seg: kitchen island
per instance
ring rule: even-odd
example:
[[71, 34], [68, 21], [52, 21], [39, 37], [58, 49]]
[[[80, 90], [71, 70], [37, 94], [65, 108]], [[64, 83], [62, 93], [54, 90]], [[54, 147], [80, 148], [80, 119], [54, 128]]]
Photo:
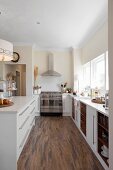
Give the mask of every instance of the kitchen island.
[[36, 98], [33, 96], [17, 96], [19, 97], [14, 97], [12, 98], [12, 102], [14, 102], [14, 105], [8, 107], [0, 108], [0, 170], [16, 170], [17, 168], [17, 162], [23, 148], [30, 132], [32, 128], [35, 123], [36, 102]]

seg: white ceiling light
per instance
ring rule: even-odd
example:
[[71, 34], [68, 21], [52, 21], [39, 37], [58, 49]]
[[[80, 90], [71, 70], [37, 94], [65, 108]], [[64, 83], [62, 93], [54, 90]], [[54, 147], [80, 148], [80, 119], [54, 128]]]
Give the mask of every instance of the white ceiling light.
[[13, 44], [7, 41], [0, 39], [0, 61], [11, 61], [13, 58]]

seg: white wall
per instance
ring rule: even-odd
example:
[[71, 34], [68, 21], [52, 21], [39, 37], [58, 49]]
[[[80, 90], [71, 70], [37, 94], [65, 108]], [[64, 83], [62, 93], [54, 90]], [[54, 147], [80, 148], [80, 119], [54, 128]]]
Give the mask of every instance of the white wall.
[[113, 0], [109, 0], [108, 3], [108, 12], [109, 10], [108, 16], [109, 20], [108, 21], [109, 34], [108, 39], [109, 40], [108, 43], [109, 59], [109, 90], [110, 88], [109, 92], [110, 104], [109, 110], [110, 108], [109, 113], [110, 111], [109, 120], [109, 130], [110, 136], [109, 134], [110, 138], [109, 137], [110, 141], [109, 139], [110, 143], [109, 141], [110, 151], [110, 168], [108, 169], [113, 170]]
[[[73, 75], [73, 69], [72, 56], [71, 51], [51, 51], [54, 55], [54, 70], [58, 72], [63, 76], [58, 78], [45, 77], [47, 78], [38, 76], [38, 83], [42, 86], [42, 90], [53, 90], [53, 87], [55, 91], [58, 90], [59, 90], [59, 84], [62, 82], [66, 82], [68, 83], [68, 87], [73, 87], [73, 78], [72, 73]], [[48, 70], [48, 51], [44, 51], [34, 50], [33, 58], [34, 64], [38, 66], [38, 74], [40, 75], [44, 72]], [[44, 83], [44, 88], [43, 86]]]
[[3, 65], [4, 69], [3, 74], [3, 79], [6, 80], [6, 75], [11, 72], [11, 74], [12, 72], [15, 77], [16, 75], [16, 71], [19, 71], [20, 73], [20, 95], [22, 96], [26, 96], [26, 65], [24, 64], [5, 64]]
[[14, 46], [14, 51], [19, 53], [20, 57], [20, 59], [18, 63], [19, 64], [26, 64], [26, 95], [32, 95], [33, 89], [33, 75], [32, 60], [32, 46]]
[[108, 22], [106, 22], [95, 34], [86, 44], [82, 49], [82, 64], [84, 64], [93, 59], [97, 57], [108, 50]]
[[73, 72], [74, 86], [74, 91], [80, 92], [79, 91], [80, 86], [80, 82], [81, 68], [81, 64], [82, 66], [81, 61], [81, 57], [82, 53], [81, 55], [81, 49], [73, 49]]
[[0, 80], [3, 79], [3, 64], [1, 60], [0, 63]]

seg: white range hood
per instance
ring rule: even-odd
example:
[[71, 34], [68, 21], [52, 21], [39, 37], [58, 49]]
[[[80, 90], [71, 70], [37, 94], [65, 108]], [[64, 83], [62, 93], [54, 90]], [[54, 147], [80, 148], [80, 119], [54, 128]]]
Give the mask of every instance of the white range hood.
[[49, 53], [48, 58], [48, 70], [40, 75], [43, 76], [53, 76], [60, 77], [61, 75], [61, 74], [55, 71], [54, 68], [54, 55], [51, 53]]

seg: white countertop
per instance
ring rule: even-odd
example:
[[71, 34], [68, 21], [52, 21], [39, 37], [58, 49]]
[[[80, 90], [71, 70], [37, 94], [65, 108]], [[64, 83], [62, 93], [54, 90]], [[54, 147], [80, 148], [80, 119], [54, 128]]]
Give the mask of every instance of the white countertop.
[[93, 108], [107, 116], [109, 116], [109, 110], [106, 110], [103, 106], [103, 104], [100, 104], [94, 103], [90, 100], [92, 99], [81, 99], [79, 100], [89, 106], [93, 107]]
[[35, 96], [14, 96], [13, 98], [12, 96], [12, 101], [14, 104], [14, 105], [6, 107], [0, 108], [0, 113], [6, 112], [10, 113], [14, 113], [12, 112], [16, 113], [22, 110], [34, 97]]
[[[109, 116], [109, 110], [105, 110], [105, 107], [104, 109], [103, 104], [99, 104], [95, 103], [92, 102], [90, 97], [89, 97], [75, 96], [75, 95], [68, 93], [68, 95], [69, 95], [77, 100], [81, 101], [82, 102], [87, 105], [92, 107], [103, 114], [107, 116]], [[66, 94], [65, 92], [64, 96]]]

